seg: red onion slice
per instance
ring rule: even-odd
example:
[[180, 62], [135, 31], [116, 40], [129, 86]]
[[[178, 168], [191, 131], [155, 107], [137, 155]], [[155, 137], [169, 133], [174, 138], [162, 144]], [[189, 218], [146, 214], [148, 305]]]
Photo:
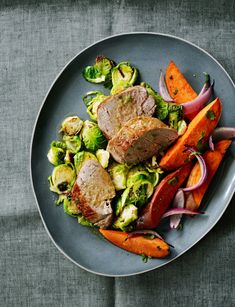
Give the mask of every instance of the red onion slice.
[[[200, 166], [201, 176], [199, 180], [194, 186], [181, 189], [185, 192], [189, 192], [194, 190], [200, 187], [205, 181], [207, 177], [207, 169], [205, 161], [202, 156], [203, 155], [197, 154], [195, 154], [196, 157], [198, 161]], [[188, 152], [189, 150], [191, 153], [195, 152], [193, 148], [188, 148]]]
[[212, 138], [213, 142], [216, 142], [220, 140], [227, 139], [235, 138], [235, 128], [233, 127], [219, 127], [214, 130], [212, 134]]
[[199, 95], [194, 99], [193, 100], [183, 104], [181, 104], [183, 107], [184, 111], [184, 115], [187, 117], [200, 111], [205, 105], [209, 100], [212, 95], [213, 89], [213, 83], [203, 94], [199, 96]]
[[[182, 189], [179, 189], [176, 194], [174, 199], [172, 207], [175, 208], [184, 208], [184, 201], [185, 203], [184, 193]], [[170, 217], [170, 227], [171, 229], [175, 229], [179, 226], [182, 216], [182, 214], [177, 214]]]
[[200, 212], [192, 211], [187, 209], [181, 208], [175, 208], [173, 209], [172, 209], [166, 212], [162, 217], [162, 219], [170, 216], [177, 215], [181, 214], [194, 215], [204, 214], [204, 212]]
[[208, 73], [204, 72], [205, 78], [205, 82], [199, 94], [197, 95], [200, 96], [206, 92], [206, 91], [210, 86], [210, 77]]
[[212, 138], [212, 134], [209, 138], [209, 147], [213, 152], [215, 148], [214, 149], [214, 144]]
[[174, 101], [170, 95], [167, 88], [164, 75], [162, 72], [163, 71], [160, 71], [159, 86], [159, 92], [161, 96], [165, 101], [169, 102]]

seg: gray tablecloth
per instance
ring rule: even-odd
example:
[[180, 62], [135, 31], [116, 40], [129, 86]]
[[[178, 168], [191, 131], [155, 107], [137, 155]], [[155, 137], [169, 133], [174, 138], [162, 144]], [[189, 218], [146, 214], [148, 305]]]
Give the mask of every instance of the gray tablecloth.
[[234, 239], [235, 231], [234, 220], [235, 214], [234, 199], [218, 224], [203, 240], [184, 255], [169, 265], [146, 274], [127, 278], [107, 278], [94, 275], [75, 266], [58, 251], [50, 240], [39, 217], [30, 183], [29, 172], [29, 148], [33, 126], [42, 100], [54, 78], [65, 64], [69, 60], [82, 49], [97, 40], [113, 34], [131, 31], [151, 31], [174, 34], [197, 44], [208, 51], [219, 60], [234, 80], [235, 58], [235, 22], [234, 1], [177, 0], [141, 1], [85, 1], [29, 1], [25, 0], [9, 1], [1, 0], [0, 7], [0, 95], [1, 110], [0, 133], [1, 138], [0, 181], [1, 188], [0, 219], [0, 306], [102, 306], [214, 306], [235, 306], [235, 282]]

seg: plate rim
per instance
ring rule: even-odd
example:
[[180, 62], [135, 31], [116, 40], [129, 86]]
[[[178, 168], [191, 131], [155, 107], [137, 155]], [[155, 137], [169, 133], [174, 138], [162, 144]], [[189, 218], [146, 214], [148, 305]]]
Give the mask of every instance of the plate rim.
[[178, 254], [173, 258], [155, 267], [145, 270], [141, 270], [137, 272], [124, 274], [110, 274], [98, 272], [94, 270], [89, 269], [78, 263], [71, 257], [57, 244], [49, 231], [42, 215], [38, 200], [36, 195], [33, 178], [32, 171], [32, 158], [33, 144], [36, 128], [40, 114], [49, 94], [57, 81], [69, 65], [81, 54], [92, 47], [98, 44], [113, 38], [118, 37], [132, 35], [150, 35], [167, 37], [175, 39], [181, 41], [190, 45], [201, 51], [211, 58], [224, 72], [235, 89], [235, 85], [229, 74], [216, 58], [215, 58], [207, 51], [194, 43], [182, 38], [171, 34], [158, 32], [135, 31], [133, 32], [126, 32], [120, 33], [105, 37], [101, 39], [94, 42], [80, 51], [65, 64], [56, 76], [50, 86], [43, 99], [39, 109], [37, 113], [36, 118], [34, 122], [30, 144], [30, 151], [29, 155], [30, 159], [30, 168], [29, 166], [30, 174], [30, 178], [31, 186], [36, 204], [41, 220], [46, 231], [49, 237], [55, 246], [64, 256], [78, 267], [83, 269], [88, 272], [101, 276], [110, 277], [125, 277], [138, 275], [146, 273], [160, 268], [170, 263], [178, 258], [189, 250], [198, 243], [201, 239], [207, 235], [218, 222], [221, 218], [228, 206], [235, 192], [235, 183], [232, 189], [232, 191], [223, 209], [218, 216], [216, 220], [207, 230], [207, 231], [185, 250]]

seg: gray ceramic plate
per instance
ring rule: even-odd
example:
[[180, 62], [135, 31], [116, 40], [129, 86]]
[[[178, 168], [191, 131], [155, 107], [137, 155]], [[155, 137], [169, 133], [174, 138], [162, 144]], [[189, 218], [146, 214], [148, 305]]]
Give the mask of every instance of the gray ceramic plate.
[[203, 206], [207, 214], [193, 219], [189, 218], [185, 219], [183, 231], [168, 231], [164, 232], [166, 240], [176, 246], [170, 257], [163, 260], [151, 260], [146, 263], [142, 262], [141, 257], [127, 252], [109, 243], [96, 233], [90, 229], [79, 225], [75, 219], [63, 213], [63, 208], [54, 205], [55, 196], [49, 190], [47, 178], [52, 170], [52, 166], [48, 163], [46, 155], [51, 141], [58, 137], [57, 131], [63, 118], [68, 115], [77, 114], [84, 119], [88, 117], [81, 98], [87, 91], [98, 89], [103, 90], [102, 86], [90, 84], [83, 79], [81, 72], [84, 67], [93, 63], [96, 56], [101, 54], [109, 57], [117, 62], [125, 60], [130, 62], [140, 70], [142, 79], [157, 88], [160, 68], [165, 68], [171, 59], [177, 63], [194, 88], [199, 92], [204, 80], [202, 72], [207, 71], [215, 80], [215, 95], [220, 97], [223, 103], [223, 113], [220, 125], [234, 126], [235, 113], [234, 108], [235, 92], [232, 80], [220, 64], [206, 52], [198, 47], [186, 41], [173, 36], [151, 33], [131, 33], [110, 37], [96, 43], [81, 52], [65, 66], [51, 87], [44, 101], [38, 116], [33, 134], [31, 149], [31, 176], [39, 211], [45, 227], [50, 237], [59, 250], [77, 265], [91, 272], [108, 276], [126, 276], [141, 273], [158, 268], [177, 258], [200, 240], [217, 222], [222, 215], [229, 203], [235, 190], [235, 172], [234, 145], [227, 154], [205, 198]]

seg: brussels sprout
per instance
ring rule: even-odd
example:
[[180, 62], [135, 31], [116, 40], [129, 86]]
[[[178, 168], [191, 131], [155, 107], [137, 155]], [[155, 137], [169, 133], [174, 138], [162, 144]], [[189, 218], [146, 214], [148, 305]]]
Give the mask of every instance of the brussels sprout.
[[99, 162], [103, 168], [107, 168], [109, 163], [110, 153], [107, 151], [103, 149], [98, 149], [96, 153], [96, 156]]
[[147, 180], [140, 180], [138, 181], [137, 181], [133, 184], [125, 189], [120, 197], [116, 200], [115, 209], [115, 214], [118, 216], [127, 205], [132, 204], [136, 205], [136, 206], [140, 207], [146, 203], [149, 197], [153, 194], [154, 188], [154, 187], [153, 183]]
[[66, 144], [62, 141], [54, 141], [51, 143], [51, 147], [55, 147], [60, 148], [66, 150], [67, 148]]
[[66, 145], [68, 150], [72, 153], [74, 153], [74, 154], [78, 152], [81, 148], [82, 143], [81, 142], [81, 138], [77, 135], [73, 136], [65, 135], [64, 134], [63, 139]]
[[128, 188], [126, 188], [123, 192], [121, 196], [118, 198], [117, 199], [115, 205], [115, 212], [116, 216], [120, 215], [120, 214], [125, 206], [127, 205], [127, 200], [129, 193], [130, 189]]
[[128, 196], [126, 199], [126, 204], [131, 203], [141, 207], [141, 206], [145, 204], [148, 198], [152, 195], [154, 190], [153, 187], [153, 183], [147, 180], [140, 180], [136, 182], [131, 186], [126, 189], [129, 189]]
[[116, 190], [122, 190], [126, 188], [127, 175], [129, 170], [129, 168], [127, 165], [123, 164], [119, 164], [115, 162], [111, 164], [108, 170], [111, 178]]
[[82, 152], [78, 152], [73, 158], [74, 160], [74, 164], [77, 174], [78, 174], [84, 162], [92, 159], [97, 161], [97, 159], [95, 155], [89, 152], [83, 151]]
[[50, 190], [59, 194], [61, 194], [66, 193], [70, 191], [76, 179], [76, 173], [74, 167], [71, 163], [67, 163], [69, 164], [61, 164], [55, 167], [53, 171], [51, 176], [48, 178], [50, 185]]
[[140, 165], [138, 166], [132, 167], [129, 172], [127, 178], [127, 187], [129, 187], [133, 185], [136, 182], [140, 180], [150, 180], [151, 176], [150, 175], [146, 169], [146, 168]]
[[82, 128], [81, 135], [82, 139], [85, 145], [85, 146], [88, 150], [95, 151], [102, 148], [106, 147], [107, 142], [104, 136], [96, 123], [86, 120], [84, 123], [83, 130]]
[[113, 61], [107, 58], [102, 56], [98, 56], [96, 59], [96, 63], [92, 66], [87, 66], [83, 71], [83, 77], [88, 81], [92, 83], [103, 83], [108, 81], [111, 80], [111, 71], [114, 65]]
[[136, 220], [137, 220], [138, 216], [138, 211], [137, 207], [132, 204], [128, 204], [123, 210], [120, 215], [115, 222], [114, 221], [113, 227], [117, 229], [122, 229], [120, 230], [125, 231], [130, 224]]
[[186, 124], [185, 120], [180, 120], [177, 125], [177, 129], [179, 137], [180, 136], [182, 135], [186, 132], [187, 128], [187, 122]]
[[66, 150], [66, 153], [64, 158], [64, 162], [65, 164], [69, 163], [73, 163], [73, 158], [74, 154], [69, 150]]
[[152, 158], [145, 162], [146, 168], [150, 174], [151, 178], [151, 183], [152, 181], [153, 186], [156, 186], [158, 183], [160, 179], [161, 174], [163, 174], [164, 173], [162, 169], [159, 166], [157, 162], [157, 158], [158, 157], [154, 156]]
[[60, 164], [64, 163], [64, 161], [65, 153], [66, 153], [63, 149], [55, 147], [51, 147], [47, 155], [47, 157], [50, 163], [54, 165], [55, 166], [56, 166]]
[[168, 103], [168, 110], [169, 114], [168, 117], [168, 122], [171, 128], [173, 128], [177, 130], [178, 126], [178, 122], [182, 120], [183, 116], [183, 106], [175, 103]]
[[157, 107], [156, 110], [156, 117], [161, 120], [165, 120], [167, 117], [169, 112], [168, 111], [168, 103], [164, 101], [162, 97], [148, 84], [142, 81], [141, 86], [145, 87], [149, 95], [153, 96], [156, 102]]
[[109, 96], [107, 96], [100, 92], [96, 91], [97, 92], [90, 92], [86, 94], [83, 98], [84, 103], [87, 105], [87, 112], [92, 120], [96, 121], [97, 119], [97, 112], [99, 105]]
[[67, 197], [64, 200], [64, 212], [71, 216], [75, 217], [79, 215], [77, 214], [80, 214], [80, 211], [77, 206], [75, 202], [71, 199]]
[[60, 131], [65, 133], [66, 134], [71, 136], [76, 135], [79, 133], [82, 128], [83, 124], [83, 122], [79, 117], [75, 116], [71, 116], [66, 118], [65, 118], [61, 125], [61, 129]]
[[135, 82], [136, 81], [138, 76], [138, 72], [136, 68], [132, 67], [128, 62], [122, 62], [112, 69], [112, 80], [113, 86], [117, 85], [118, 84], [122, 81], [126, 82], [124, 83], [128, 83], [132, 86]]
[[84, 217], [85, 216], [79, 215], [78, 218], [78, 223], [84, 226], [90, 227], [94, 227], [96, 226]]
[[102, 92], [98, 91], [89, 91], [91, 92], [87, 92], [82, 98], [84, 103], [86, 107], [88, 107], [93, 103], [93, 99], [99, 95], [105, 95]]
[[118, 93], [123, 91], [129, 87], [131, 87], [130, 83], [129, 83], [125, 81], [120, 81], [119, 83], [114, 85], [111, 90], [111, 95], [114, 95]]
[[168, 102], [164, 101], [162, 97], [148, 84], [142, 81], [141, 86], [145, 87], [148, 92], [148, 94], [153, 96], [156, 102], [157, 107], [156, 110], [156, 117], [161, 120], [166, 120], [168, 125], [173, 128], [177, 129], [179, 120], [182, 120], [183, 116], [183, 108], [182, 106], [175, 103]]

